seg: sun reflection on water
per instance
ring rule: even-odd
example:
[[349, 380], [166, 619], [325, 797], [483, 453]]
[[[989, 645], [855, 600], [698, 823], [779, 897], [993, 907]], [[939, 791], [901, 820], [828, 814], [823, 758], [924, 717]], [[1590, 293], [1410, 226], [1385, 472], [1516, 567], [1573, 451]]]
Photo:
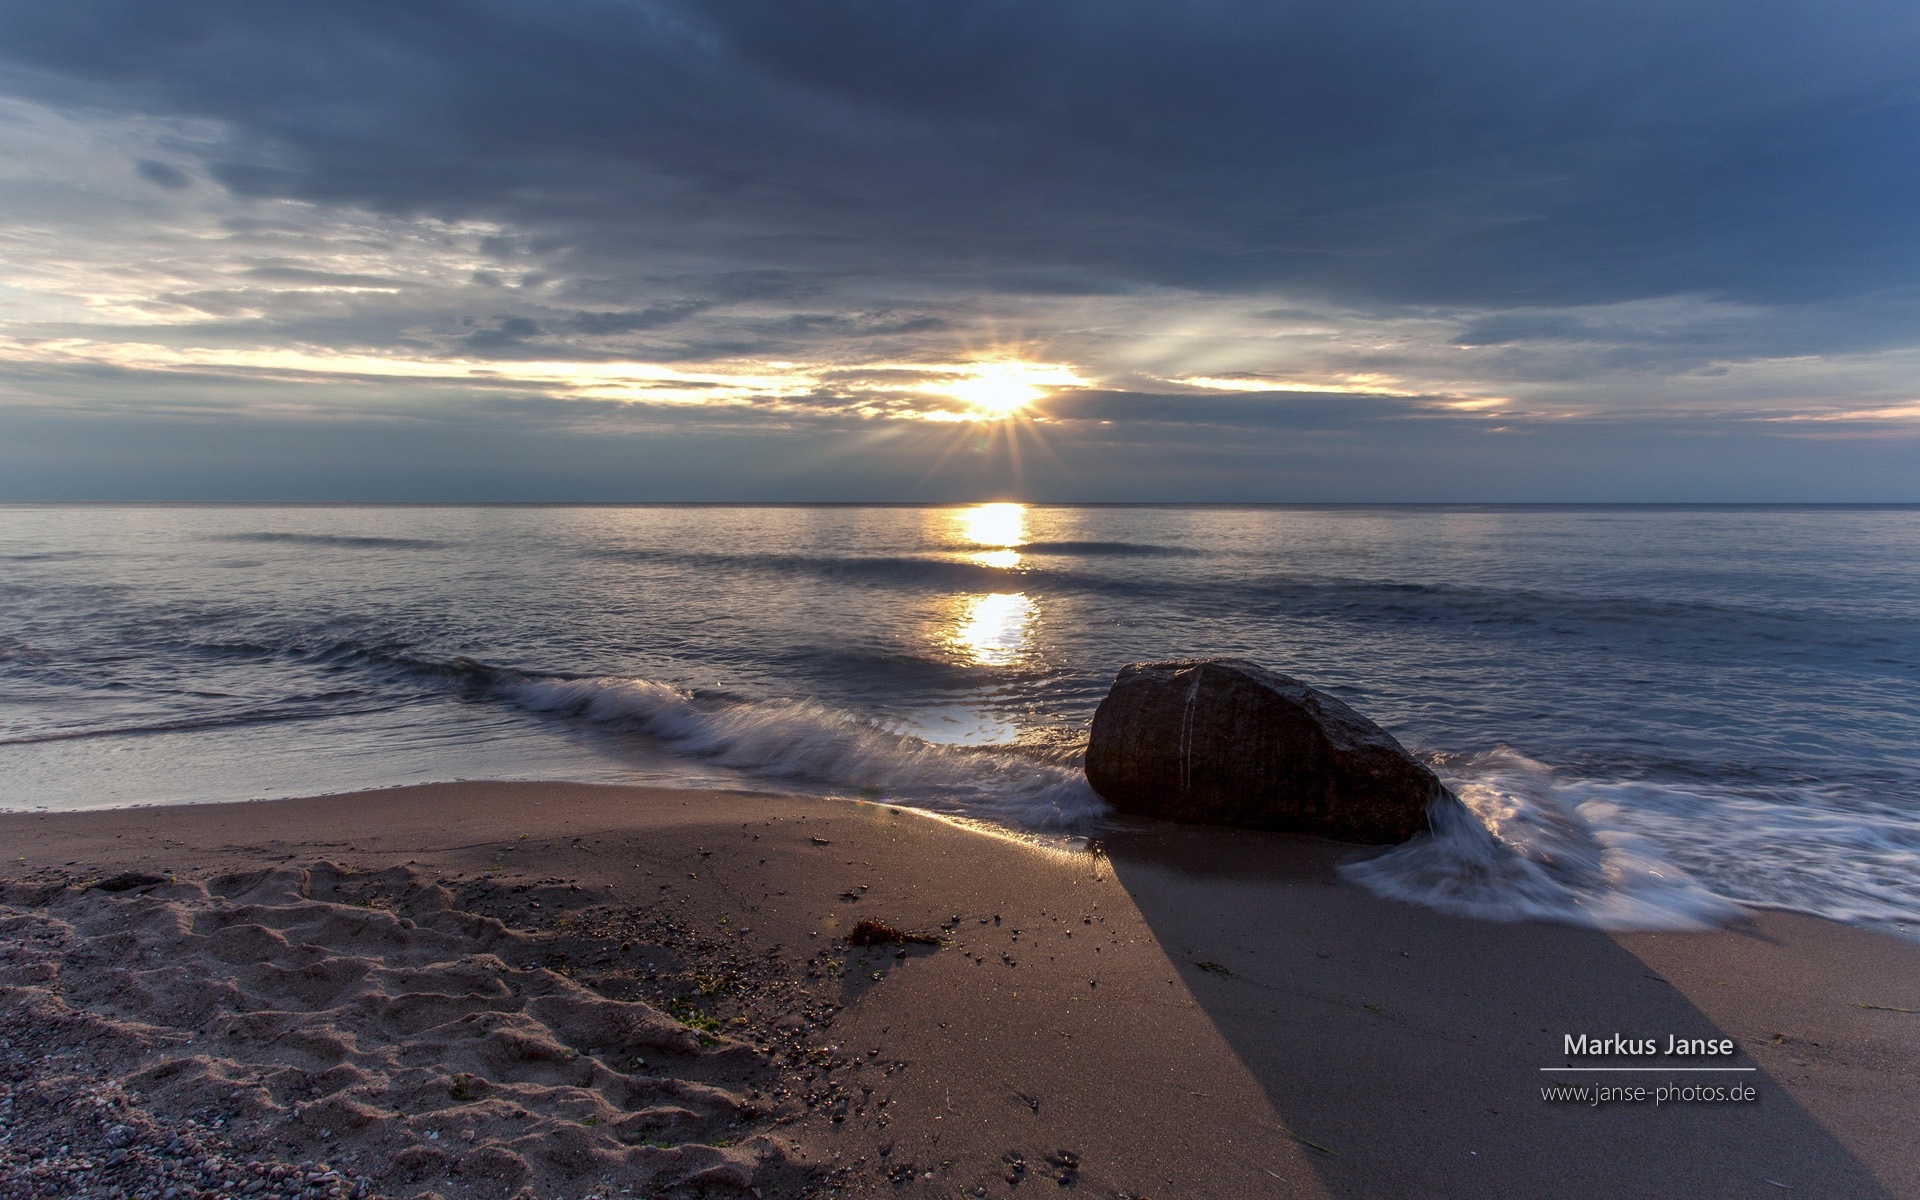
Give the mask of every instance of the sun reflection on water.
[[1004, 665], [1015, 661], [1025, 649], [1035, 605], [1028, 596], [1017, 593], [997, 593], [963, 598], [961, 602], [960, 619], [953, 636], [954, 645], [968, 654], [975, 663], [982, 665]]
[[[1036, 605], [1029, 596], [1015, 591], [955, 596], [946, 602], [949, 623], [946, 645], [975, 665], [998, 666], [1014, 663], [1027, 651]], [[964, 554], [967, 561], [990, 568], [1007, 571], [1019, 567], [1023, 559], [1018, 547], [1026, 543], [1026, 505], [998, 501], [950, 510], [950, 538], [976, 548]]]
[[1025, 524], [1026, 506], [1018, 503], [998, 502], [978, 505], [955, 511], [953, 516], [960, 527], [959, 536], [975, 545], [1007, 548], [1019, 546], [1025, 541]]
[[959, 539], [974, 545], [988, 548], [969, 553], [966, 560], [983, 566], [999, 569], [1011, 569], [1020, 566], [1023, 557], [1016, 548], [1025, 543], [1025, 523], [1026, 507], [1018, 503], [999, 502], [979, 505], [955, 511], [953, 515]]
[[991, 568], [1002, 569], [1011, 569], [1019, 566], [1023, 558], [1017, 550], [1009, 549], [973, 552], [967, 555], [968, 561]]

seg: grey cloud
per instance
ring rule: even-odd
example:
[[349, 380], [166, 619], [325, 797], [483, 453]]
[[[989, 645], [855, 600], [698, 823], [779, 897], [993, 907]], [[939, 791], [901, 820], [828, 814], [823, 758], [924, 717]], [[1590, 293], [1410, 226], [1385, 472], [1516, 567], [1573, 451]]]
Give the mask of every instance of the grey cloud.
[[244, 272], [246, 278], [272, 283], [282, 283], [320, 287], [340, 287], [382, 289], [397, 289], [415, 286], [412, 282], [388, 276], [333, 272], [293, 266], [277, 265], [250, 268]]
[[1557, 340], [1593, 341], [1600, 332], [1589, 322], [1564, 314], [1501, 313], [1477, 318], [1453, 340], [1456, 345], [1475, 347], [1497, 345], [1524, 341]]
[[162, 301], [194, 309], [213, 316], [236, 316], [251, 310], [259, 301], [259, 296], [244, 290], [222, 289], [209, 289], [190, 292], [163, 292], [156, 298]]
[[541, 331], [539, 324], [531, 319], [519, 316], [504, 316], [497, 319], [495, 325], [477, 329], [461, 338], [460, 344], [470, 349], [487, 350], [499, 350], [513, 346], [529, 338], [537, 336]]
[[1867, 355], [1913, 346], [1920, 331], [1920, 287], [1881, 288], [1860, 296], [1762, 306], [1719, 306], [1706, 297], [1658, 305], [1555, 310], [1525, 309], [1476, 315], [1466, 319], [1449, 344], [1487, 352], [1475, 362], [1489, 381], [1604, 379], [1614, 372], [1673, 374], [1717, 369], [1730, 362], [1830, 355]]
[[18, 89], [52, 78], [95, 102], [225, 121], [235, 136], [211, 169], [234, 190], [509, 221], [561, 267], [645, 258], [673, 228], [737, 270], [929, 275], [979, 286], [1289, 288], [1369, 302], [1573, 304], [1694, 290], [1770, 300], [1846, 294], [1909, 278], [1920, 265], [1920, 161], [1911, 64], [1920, 34], [1891, 0], [1820, 11], [1715, 0], [1681, 7], [1639, 0], [1598, 11], [1512, 1], [1467, 11], [1422, 0], [1307, 7], [1234, 0], [1192, 9], [1130, 0], [1065, 0], [1060, 4], [729, 0], [575, 1], [535, 6], [444, 0], [398, 9], [365, 1], [306, 8], [160, 0], [79, 0], [0, 14]]
[[929, 314], [917, 316], [883, 317], [858, 327], [860, 332], [869, 336], [882, 336], [938, 332], [950, 328], [951, 324], [947, 319]]
[[1197, 394], [1165, 394], [1086, 390], [1055, 394], [1036, 406], [1051, 420], [1073, 422], [1115, 422], [1133, 425], [1286, 429], [1322, 429], [1359, 428], [1383, 422], [1432, 416], [1435, 399], [1335, 393], [1273, 392], [1240, 392]]
[[810, 335], [827, 334], [856, 337], [872, 337], [940, 331], [949, 328], [949, 321], [931, 314], [905, 315], [888, 312], [872, 313], [794, 313], [782, 319], [777, 326], [783, 331]]
[[712, 307], [712, 303], [704, 301], [686, 301], [638, 310], [576, 313], [568, 323], [572, 328], [589, 335], [608, 335], [656, 329], [681, 322]]
[[834, 290], [843, 277], [838, 273], [814, 271], [808, 272], [771, 268], [742, 270], [725, 269], [706, 276], [681, 279], [674, 282], [699, 288], [718, 301], [789, 301], [815, 297]]
[[157, 160], [145, 159], [136, 163], [136, 170], [141, 177], [158, 186], [172, 190], [186, 188], [191, 182], [186, 173], [175, 167]]
[[[1214, 336], [1178, 305], [1237, 314], [1220, 335], [1218, 370], [1280, 371], [1303, 334], [1246, 328], [1249, 317], [1314, 326], [1326, 379], [1360, 371], [1539, 388], [1596, 407], [1784, 358], [1878, 353], [1920, 345], [1920, 91], [1913, 74], [1920, 29], [1896, 0], [1824, 7], [1729, 0], [1623, 0], [1616, 4], [1355, 0], [1351, 3], [950, 0], [439, 0], [272, 5], [233, 0], [69, 0], [0, 6], [0, 89], [87, 119], [191, 125], [203, 134], [128, 137], [143, 216], [210, 198], [228, 204], [226, 260], [152, 285], [207, 320], [118, 327], [175, 344], [407, 349], [507, 360], [554, 356], [688, 363], [731, 357], [928, 361], [1013, 343], [1118, 379], [1158, 330], [1170, 346]], [[1468, 460], [1499, 464], [1485, 419], [1442, 412], [1433, 399], [1295, 393], [1176, 395], [1084, 390], [1042, 403], [1088, 497], [1122, 489], [1094, 451], [1143, 467], [1152, 443], [1180, 449], [1137, 477], [1197, 496], [1209, 471], [1258, 493], [1261, 455], [1284, 459], [1288, 439], [1375, 448], [1376, 460], [1342, 467], [1383, 487], [1436, 429]], [[353, 257], [275, 255], [341, 213], [462, 230], [444, 284], [383, 276], [384, 234], [354, 234]], [[549, 416], [764, 432], [792, 421], [854, 424], [832, 384], [779, 414], [556, 409]], [[1531, 429], [1542, 462], [1568, 466], [1572, 436]], [[151, 383], [106, 372], [88, 377], [103, 390]], [[1342, 478], [1287, 460], [1336, 491]], [[911, 481], [901, 458], [875, 476]], [[416, 397], [470, 385], [420, 383]], [[35, 336], [84, 336], [80, 322]]]
[[995, 272], [983, 281], [991, 291], [1013, 295], [1058, 296], [1098, 296], [1127, 294], [1131, 289], [1123, 282], [1080, 273], [1015, 271]]

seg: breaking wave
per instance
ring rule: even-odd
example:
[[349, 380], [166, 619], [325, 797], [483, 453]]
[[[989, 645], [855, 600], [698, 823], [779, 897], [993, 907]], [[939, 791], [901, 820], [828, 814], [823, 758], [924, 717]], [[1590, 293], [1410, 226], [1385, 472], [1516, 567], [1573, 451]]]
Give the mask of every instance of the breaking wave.
[[559, 679], [504, 676], [495, 691], [522, 708], [644, 733], [682, 754], [759, 777], [995, 821], [1036, 831], [1078, 828], [1108, 812], [1076, 767], [1034, 759], [1010, 750], [939, 745], [805, 700], [745, 701], [704, 697], [652, 680], [615, 678]]
[[1448, 766], [1445, 772], [1458, 800], [1443, 800], [1431, 810], [1432, 832], [1380, 856], [1342, 867], [1343, 874], [1378, 894], [1462, 915], [1495, 920], [1549, 919], [1614, 930], [1703, 929], [1738, 918], [1744, 906], [1780, 908], [1854, 922], [1887, 923], [1920, 920], [1920, 890], [1910, 866], [1920, 846], [1920, 824], [1909, 814], [1836, 813], [1785, 796], [1768, 798], [1649, 782], [1572, 779], [1504, 747]]
[[1341, 867], [1342, 873], [1375, 893], [1456, 914], [1502, 921], [1544, 919], [1616, 929], [1706, 929], [1738, 916], [1739, 906], [1701, 887], [1644, 838], [1606, 824], [1605, 814], [1561, 797], [1546, 767], [1509, 750], [1500, 750], [1471, 763], [1471, 773], [1452, 781], [1457, 799], [1441, 798], [1429, 811], [1431, 832], [1375, 858]]

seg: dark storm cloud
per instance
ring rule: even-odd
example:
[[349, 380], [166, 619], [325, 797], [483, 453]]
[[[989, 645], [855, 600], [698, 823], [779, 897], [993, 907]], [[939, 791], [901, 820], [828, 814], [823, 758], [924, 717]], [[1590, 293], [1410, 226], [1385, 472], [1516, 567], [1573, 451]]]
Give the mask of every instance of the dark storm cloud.
[[1458, 5], [1431, 0], [1346, 3], [951, 0], [593, 0], [295, 4], [212, 0], [74, 0], [0, 8], [8, 87], [44, 100], [221, 121], [229, 135], [203, 166], [232, 190], [498, 222], [512, 227], [497, 249], [578, 276], [671, 253], [702, 258], [712, 279], [911, 279], [924, 285], [1106, 294], [1149, 283], [1219, 290], [1284, 289], [1370, 305], [1561, 306], [1697, 292], [1768, 304], [1862, 295], [1912, 279], [1920, 265], [1920, 118], [1913, 70], [1920, 30], [1907, 3], [1659, 2]]

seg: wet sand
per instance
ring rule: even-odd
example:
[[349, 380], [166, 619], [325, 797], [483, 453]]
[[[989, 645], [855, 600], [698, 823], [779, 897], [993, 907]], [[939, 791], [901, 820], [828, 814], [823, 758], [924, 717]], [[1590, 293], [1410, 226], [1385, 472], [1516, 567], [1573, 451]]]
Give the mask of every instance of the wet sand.
[[[883, 806], [755, 795], [554, 784], [468, 783], [252, 804], [2, 816], [0, 1005], [16, 1102], [57, 1070], [122, 1087], [132, 1129], [217, 1117], [236, 1160], [323, 1160], [390, 1196], [778, 1195], [1403, 1196], [1920, 1196], [1920, 1012], [1920, 944], [1820, 920], [1770, 912], [1718, 933], [1614, 935], [1557, 925], [1472, 922], [1373, 897], [1333, 873], [1357, 849], [1293, 837], [1160, 827], [1118, 832], [1087, 853], [1051, 852]], [[1733, 1038], [1740, 1074], [1567, 1075], [1565, 1036]], [[1543, 1086], [1753, 1086], [1754, 1103], [1547, 1102]], [[849, 947], [844, 937], [863, 918], [942, 938], [944, 945]], [[126, 872], [155, 880], [113, 892], [75, 887]], [[65, 1039], [66, 1057], [42, 1062], [49, 1039]]]

